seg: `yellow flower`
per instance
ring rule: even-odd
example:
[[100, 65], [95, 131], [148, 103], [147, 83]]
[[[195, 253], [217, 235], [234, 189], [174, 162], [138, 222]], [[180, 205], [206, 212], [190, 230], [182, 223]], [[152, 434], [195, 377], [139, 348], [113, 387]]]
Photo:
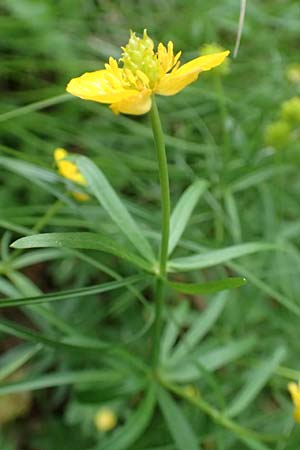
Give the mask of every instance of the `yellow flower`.
[[173, 47], [173, 42], [169, 41], [166, 47], [160, 42], [156, 52], [154, 48], [154, 43], [145, 30], [142, 38], [137, 37], [135, 33], [131, 32], [128, 44], [122, 48], [123, 52], [120, 61], [123, 67], [119, 67], [118, 63], [114, 58], [110, 57], [105, 69], [86, 73], [79, 77], [71, 80], [67, 86], [68, 92], [83, 99], [109, 104], [115, 114], [123, 113], [137, 115], [143, 114], [149, 111], [151, 107], [151, 95], [156, 94], [168, 96], [176, 94], [198, 78], [200, 72], [209, 70], [221, 64], [228, 55], [230, 51], [224, 51], [196, 58], [181, 66], [179, 60], [181, 52], [174, 54]]
[[[65, 178], [74, 182], [75, 183], [85, 186], [87, 185], [87, 182], [79, 171], [76, 165], [72, 162], [67, 160], [68, 153], [65, 149], [61, 148], [57, 148], [54, 152], [54, 158], [60, 174]], [[84, 193], [75, 191], [71, 193], [77, 200], [81, 201], [85, 201], [89, 199], [88, 195]]]
[[300, 387], [299, 383], [291, 382], [292, 383], [288, 383], [288, 389], [292, 399], [294, 406], [294, 418], [295, 422], [300, 422]]
[[99, 431], [106, 432], [112, 430], [117, 424], [117, 417], [116, 415], [111, 409], [107, 408], [101, 408], [96, 414], [94, 418], [94, 422], [96, 427]]

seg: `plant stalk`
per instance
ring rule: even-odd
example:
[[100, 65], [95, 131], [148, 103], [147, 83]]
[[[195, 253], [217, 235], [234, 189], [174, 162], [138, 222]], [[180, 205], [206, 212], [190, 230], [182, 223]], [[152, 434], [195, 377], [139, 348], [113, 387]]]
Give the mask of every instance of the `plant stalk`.
[[170, 226], [170, 200], [169, 181], [167, 159], [163, 131], [155, 98], [153, 95], [152, 102], [152, 107], [150, 111], [150, 115], [153, 135], [155, 144], [158, 164], [160, 185], [161, 197], [162, 223], [161, 221], [161, 240], [159, 254], [159, 270], [155, 288], [155, 316], [153, 336], [153, 368], [158, 368], [160, 345], [163, 321], [163, 315], [165, 302], [164, 287], [164, 281], [167, 271], [168, 250]]

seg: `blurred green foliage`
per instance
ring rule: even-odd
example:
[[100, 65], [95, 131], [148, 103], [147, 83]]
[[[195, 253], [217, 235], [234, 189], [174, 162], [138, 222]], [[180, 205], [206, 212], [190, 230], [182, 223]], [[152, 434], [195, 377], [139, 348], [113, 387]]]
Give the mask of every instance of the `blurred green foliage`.
[[[199, 252], [255, 241], [271, 243], [275, 250], [264, 251], [175, 278], [177, 282], [201, 282], [232, 275], [246, 277], [249, 282], [244, 287], [214, 296], [190, 296], [168, 291], [168, 308], [162, 351], [166, 379], [181, 386], [182, 391], [160, 395], [160, 407], [153, 410], [151, 388], [145, 398], [141, 393], [147, 385], [132, 361], [116, 356], [120, 343], [146, 363], [149, 353], [149, 328], [152, 322], [151, 286], [148, 280], [107, 292], [44, 305], [25, 306], [1, 311], [0, 395], [33, 390], [34, 402], [29, 415], [0, 428], [0, 448], [4, 450], [67, 449], [181, 450], [177, 429], [197, 437], [203, 449], [220, 450], [260, 449], [293, 450], [299, 447], [300, 431], [293, 423], [292, 406], [286, 387], [288, 380], [300, 378], [299, 355], [299, 243], [299, 169], [300, 159], [298, 135], [279, 151], [265, 143], [266, 128], [279, 118], [282, 104], [300, 93], [300, 85], [291, 81], [287, 69], [299, 63], [300, 13], [299, 2], [292, 0], [248, 1], [240, 50], [237, 58], [231, 61], [230, 72], [225, 78], [216, 73], [200, 75], [199, 81], [175, 97], [159, 97], [158, 102], [166, 136], [173, 207], [186, 187], [199, 178], [208, 181], [208, 189], [201, 197], [175, 254], [176, 258]], [[121, 233], [95, 201], [79, 205], [66, 194], [65, 182], [57, 176], [53, 160], [53, 149], [60, 147], [89, 156], [106, 175], [153, 244], [157, 247], [160, 221], [159, 188], [149, 117], [114, 116], [106, 106], [75, 99], [64, 93], [66, 83], [73, 77], [102, 67], [109, 56], [119, 57], [121, 44], [127, 43], [129, 28], [141, 33], [145, 27], [156, 42], [174, 40], [176, 50], [183, 50], [183, 62], [198, 55], [201, 45], [215, 43], [233, 51], [237, 32], [240, 5], [234, 0], [189, 0], [116, 1], [102, 0], [2, 0], [0, 7], [0, 45], [2, 56], [0, 83], [2, 98], [0, 121], [0, 211], [1, 241], [0, 289], [3, 298], [35, 297], [45, 293], [72, 290], [131, 276], [136, 272], [127, 262], [103, 253], [55, 249], [47, 249], [18, 252], [9, 248], [10, 242], [35, 230], [51, 232], [88, 231], [104, 233], [123, 244]], [[99, 434], [94, 425], [94, 414], [103, 404], [115, 410], [128, 438], [136, 436], [128, 446], [116, 443], [119, 427], [113, 432]], [[7, 377], [24, 364], [29, 375], [21, 384], [10, 384]], [[236, 428], [237, 424], [260, 432], [259, 439]], [[194, 386], [195, 395], [190, 402], [184, 386]], [[95, 345], [103, 340], [111, 343], [110, 351]], [[208, 411], [203, 401], [220, 412]], [[232, 422], [225, 424], [224, 413]]]

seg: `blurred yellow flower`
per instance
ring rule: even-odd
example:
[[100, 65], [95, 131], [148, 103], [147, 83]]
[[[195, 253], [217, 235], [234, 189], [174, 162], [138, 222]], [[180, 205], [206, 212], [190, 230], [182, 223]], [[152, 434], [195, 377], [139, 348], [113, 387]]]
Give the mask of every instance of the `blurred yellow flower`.
[[[32, 405], [32, 393], [26, 391], [22, 392], [18, 392], [4, 395], [0, 397], [0, 430], [2, 425], [15, 420], [19, 418], [24, 417], [29, 413]], [[22, 381], [26, 372], [23, 370], [19, 370], [7, 378], [6, 377], [5, 382], [13, 382]]]
[[299, 125], [300, 123], [300, 98], [296, 96], [284, 102], [283, 103], [281, 107], [281, 115], [283, 119], [291, 123], [293, 123]]
[[117, 423], [117, 417], [115, 413], [111, 409], [107, 408], [101, 408], [96, 414], [94, 418], [94, 422], [96, 427], [99, 431], [106, 432], [111, 430], [116, 427]]
[[124, 47], [121, 59], [122, 67], [119, 67], [118, 63], [114, 58], [110, 57], [105, 69], [86, 73], [79, 77], [71, 80], [67, 86], [68, 92], [83, 99], [108, 104], [115, 114], [122, 113], [136, 115], [144, 114], [151, 109], [151, 95], [156, 94], [168, 96], [176, 94], [198, 78], [200, 72], [209, 70], [221, 64], [228, 55], [229, 50], [198, 57], [181, 66], [179, 60], [181, 52], [174, 54], [172, 40], [165, 46], [160, 42], [156, 51], [154, 51], [154, 43], [145, 30], [142, 38], [137, 37], [135, 33], [131, 32], [128, 44]]
[[[61, 148], [54, 149], [54, 158], [59, 172], [63, 177], [76, 183], [85, 186], [87, 185], [87, 182], [79, 171], [76, 165], [72, 162], [66, 159], [69, 155], [65, 149]], [[84, 193], [75, 191], [71, 193], [77, 200], [81, 201], [85, 201], [89, 199], [89, 196]]]
[[281, 149], [290, 143], [292, 129], [289, 123], [283, 120], [279, 120], [268, 124], [265, 130], [265, 140], [266, 144], [271, 146], [277, 149]]
[[292, 399], [294, 406], [294, 418], [295, 422], [300, 422], [300, 387], [299, 383], [291, 382], [292, 383], [288, 383], [288, 389]]
[[296, 63], [288, 66], [286, 73], [287, 80], [294, 84], [300, 84], [300, 65]]

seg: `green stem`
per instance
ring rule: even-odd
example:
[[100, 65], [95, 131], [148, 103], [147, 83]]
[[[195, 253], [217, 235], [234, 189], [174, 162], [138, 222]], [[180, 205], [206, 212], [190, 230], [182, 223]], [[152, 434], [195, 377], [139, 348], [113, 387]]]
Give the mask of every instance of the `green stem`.
[[213, 420], [217, 423], [221, 425], [234, 433], [238, 436], [242, 438], [249, 438], [258, 441], [277, 441], [283, 438], [283, 435], [278, 435], [267, 433], [261, 433], [248, 428], [242, 426], [235, 422], [229, 418], [223, 413], [218, 410], [205, 401], [202, 396], [192, 396], [187, 393], [185, 389], [161, 377], [160, 377], [159, 381], [165, 388], [197, 407], [206, 414]]
[[159, 258], [159, 268], [158, 277], [156, 281], [155, 294], [155, 317], [154, 326], [153, 349], [153, 365], [156, 369], [159, 359], [159, 353], [163, 319], [163, 313], [165, 300], [164, 291], [164, 278], [166, 277], [167, 269], [168, 251], [170, 224], [170, 202], [169, 181], [167, 161], [164, 137], [158, 110], [155, 99], [153, 96], [152, 101], [152, 108], [150, 112], [151, 123], [156, 150], [158, 163], [161, 197], [162, 220], [161, 229], [161, 238]]

